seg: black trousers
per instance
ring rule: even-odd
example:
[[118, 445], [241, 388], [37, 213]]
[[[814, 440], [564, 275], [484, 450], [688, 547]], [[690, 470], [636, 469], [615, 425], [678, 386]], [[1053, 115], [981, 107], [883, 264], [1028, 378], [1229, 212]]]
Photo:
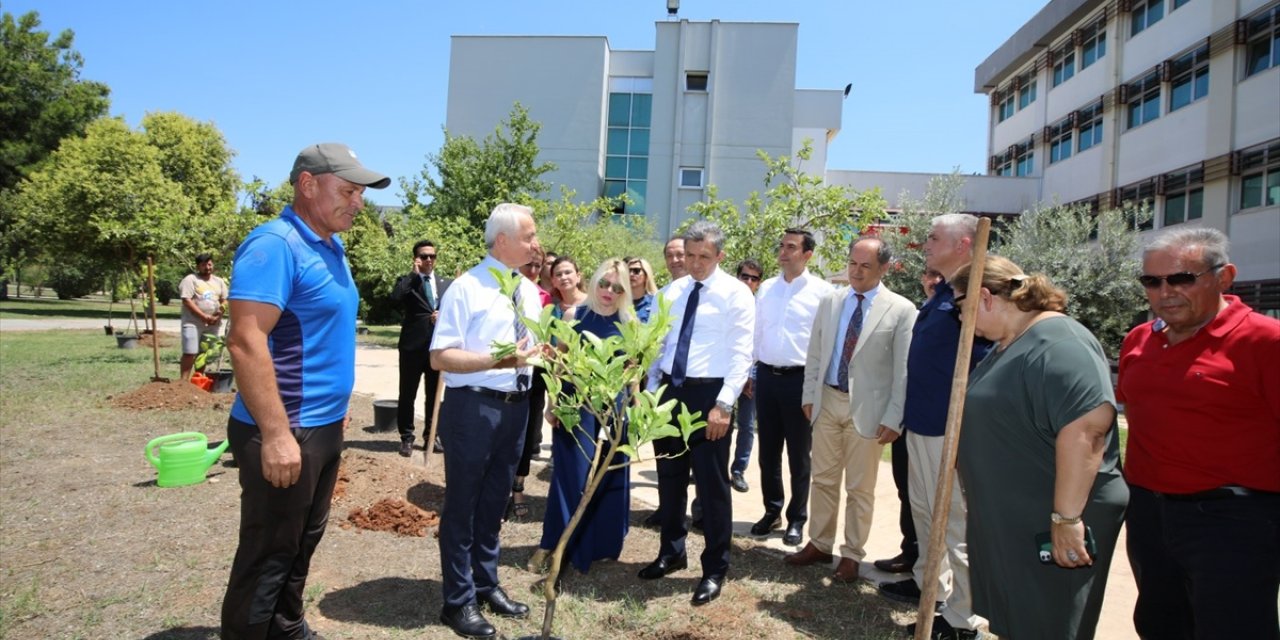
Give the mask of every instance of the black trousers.
[[[423, 435], [424, 439], [430, 434], [434, 402], [439, 382], [439, 372], [430, 367], [429, 356], [429, 348], [425, 347], [421, 349], [399, 350], [399, 391], [397, 411], [397, 428], [402, 442], [414, 442], [414, 407], [420, 382], [425, 378], [424, 427]], [[432, 443], [427, 442], [425, 446], [430, 447]]]
[[488, 595], [499, 583], [497, 569], [500, 527], [523, 446], [528, 412], [528, 400], [508, 402], [462, 387], [447, 389], [448, 401], [442, 404], [440, 429], [445, 443], [445, 493], [440, 522], [439, 539], [441, 557], [443, 602], [446, 607], [460, 607]]
[[[518, 478], [523, 478], [529, 475], [533, 455], [540, 447], [542, 443], [542, 428], [544, 421], [543, 413], [545, 408], [547, 387], [543, 376], [544, 370], [540, 368], [535, 368], [531, 379], [528, 414], [525, 437], [525, 444], [515, 473]], [[523, 491], [523, 481], [517, 486], [513, 486], [513, 491]]]
[[[657, 459], [661, 529], [660, 556], [684, 556], [687, 533], [683, 512], [688, 499], [688, 481], [691, 468], [702, 512], [705, 546], [701, 559], [703, 577], [724, 577], [728, 572], [732, 526], [732, 507], [728, 469], [732, 435], [732, 420], [728, 432], [719, 440], [707, 441], [704, 429], [696, 431], [689, 439], [689, 451], [684, 453], [684, 444], [678, 437], [662, 438], [653, 442], [656, 454], [677, 456]], [[690, 412], [702, 412], [703, 417], [709, 415], [722, 385], [718, 383], [694, 385], [677, 388], [664, 379], [667, 385], [661, 401], [665, 402], [674, 399], [685, 405]]]
[[1126, 513], [1127, 549], [1138, 591], [1133, 620], [1139, 636], [1145, 639], [1173, 639], [1248, 638], [1256, 640], [1280, 639], [1280, 624], [1277, 617], [1277, 598], [1280, 593], [1280, 494], [1205, 500], [1185, 500], [1166, 497], [1131, 484], [1130, 502]]
[[891, 462], [892, 474], [900, 503], [899, 524], [902, 537], [901, 549], [904, 556], [908, 559], [913, 561], [919, 558], [919, 552], [917, 536], [911, 511], [908, 490], [909, 481], [908, 476], [908, 451], [906, 443], [906, 436], [905, 432], [891, 443]]
[[296, 484], [283, 489], [272, 486], [262, 475], [261, 433], [257, 426], [228, 418], [228, 440], [239, 469], [239, 481], [242, 489], [239, 540], [222, 608], [222, 636], [224, 640], [294, 638], [306, 638], [303, 605], [303, 594], [311, 558], [325, 531], [332, 496], [338, 473], [344, 436], [341, 422], [314, 428], [292, 430], [301, 450], [302, 460], [301, 474]]
[[757, 453], [761, 474], [761, 488], [766, 515], [782, 515], [785, 497], [782, 476], [782, 457], [785, 444], [789, 468], [791, 499], [786, 505], [786, 518], [789, 524], [802, 524], [807, 522], [811, 475], [812, 426], [802, 412], [803, 370], [799, 369], [775, 376], [769, 366], [760, 365], [757, 369], [755, 392], [757, 427]]

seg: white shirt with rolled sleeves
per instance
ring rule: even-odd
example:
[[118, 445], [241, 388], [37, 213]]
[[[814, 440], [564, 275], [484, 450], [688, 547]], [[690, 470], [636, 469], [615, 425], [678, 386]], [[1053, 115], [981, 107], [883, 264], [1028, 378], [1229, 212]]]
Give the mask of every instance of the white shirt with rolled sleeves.
[[[494, 350], [491, 345], [494, 341], [515, 342], [515, 317], [511, 298], [504, 296], [489, 269], [510, 272], [509, 268], [491, 256], [486, 256], [480, 263], [460, 276], [448, 287], [439, 303], [439, 316], [430, 347], [431, 351], [455, 348], [470, 352], [489, 354]], [[469, 373], [443, 372], [444, 383], [450, 388], [476, 386], [504, 392], [517, 391], [517, 374], [532, 375], [532, 367], [492, 369]], [[540, 301], [536, 285], [521, 276], [519, 285], [524, 316], [533, 319], [539, 318], [541, 312]], [[530, 332], [529, 336], [531, 345], [535, 337]]]
[[[753, 337], [755, 318], [755, 300], [750, 290], [745, 284], [717, 267], [703, 283], [686, 365], [686, 376], [692, 378], [723, 378], [724, 382], [717, 396], [717, 401], [733, 406], [744, 387], [752, 365]], [[659, 354], [650, 370], [648, 389], [655, 392], [661, 384], [661, 376], [670, 374], [688, 296], [695, 282], [691, 276], [685, 276], [670, 283], [660, 292], [672, 305], [670, 312], [673, 322]]]
[[807, 269], [789, 283], [780, 275], [768, 279], [761, 286], [756, 299], [756, 318], [754, 338], [755, 360], [772, 366], [784, 367], [805, 365], [809, 340], [816, 311], [822, 299], [835, 289], [830, 283], [812, 274]]

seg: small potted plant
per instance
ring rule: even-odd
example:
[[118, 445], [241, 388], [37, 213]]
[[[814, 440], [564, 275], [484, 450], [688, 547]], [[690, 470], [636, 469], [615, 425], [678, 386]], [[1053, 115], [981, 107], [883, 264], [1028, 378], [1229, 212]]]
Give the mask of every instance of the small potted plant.
[[[201, 337], [200, 350], [195, 359], [194, 364], [195, 371], [203, 371], [203, 375], [212, 380], [211, 393], [228, 393], [232, 391], [233, 371], [226, 350], [226, 340], [222, 335], [214, 334], [206, 334]], [[213, 370], [207, 370], [207, 366], [212, 359], [214, 364]], [[224, 370], [223, 366], [224, 360], [228, 364]]]

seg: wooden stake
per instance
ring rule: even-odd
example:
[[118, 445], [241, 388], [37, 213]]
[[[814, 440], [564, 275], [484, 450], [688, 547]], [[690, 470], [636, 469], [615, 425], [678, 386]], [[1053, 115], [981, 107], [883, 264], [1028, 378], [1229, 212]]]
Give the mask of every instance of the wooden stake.
[[154, 261], [152, 256], [148, 256], [147, 260], [149, 293], [150, 296], [149, 301], [150, 313], [144, 315], [149, 315], [150, 319], [153, 350], [154, 373], [152, 381], [159, 382], [169, 382], [168, 378], [161, 377], [158, 352], [158, 344], [159, 340], [158, 329], [155, 316], [156, 312], [156, 294], [154, 274]]
[[946, 553], [945, 541], [963, 411], [968, 382], [977, 308], [985, 266], [991, 221], [983, 216], [979, 221], [970, 268], [969, 281], [962, 304], [961, 330], [946, 422], [942, 463], [939, 473], [926, 558], [926, 566], [919, 604], [915, 635], [915, 640], [924, 640], [931, 637], [942, 554]]
[[437, 383], [437, 387], [431, 416], [432, 418], [428, 436], [424, 446], [424, 467], [429, 468], [436, 435], [439, 416], [440, 407], [442, 403], [445, 387], [443, 372], [440, 372]]

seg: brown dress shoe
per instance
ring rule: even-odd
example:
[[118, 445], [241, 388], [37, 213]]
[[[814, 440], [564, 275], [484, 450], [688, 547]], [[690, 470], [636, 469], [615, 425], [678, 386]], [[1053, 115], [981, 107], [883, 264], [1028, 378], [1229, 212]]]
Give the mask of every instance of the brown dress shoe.
[[851, 558], [841, 558], [839, 563], [833, 574], [833, 579], [839, 582], [850, 583], [856, 581], [859, 576], [859, 562]]
[[808, 566], [819, 563], [830, 563], [833, 558], [832, 554], [821, 552], [812, 542], [808, 542], [800, 551], [785, 556], [784, 561], [788, 564], [794, 566]]

